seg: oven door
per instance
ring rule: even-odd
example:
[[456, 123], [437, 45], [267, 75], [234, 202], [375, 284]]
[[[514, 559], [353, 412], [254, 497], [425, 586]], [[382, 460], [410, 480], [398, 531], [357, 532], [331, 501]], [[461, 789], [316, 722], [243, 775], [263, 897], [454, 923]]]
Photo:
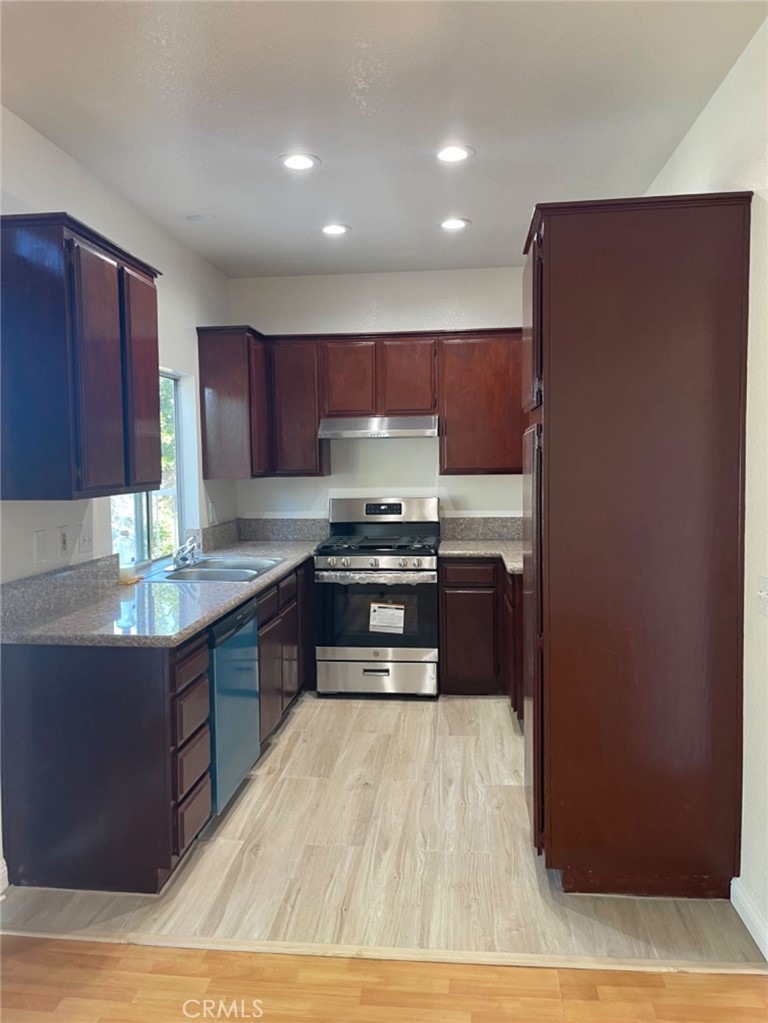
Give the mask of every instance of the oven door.
[[382, 572], [316, 571], [317, 617], [316, 650], [318, 660], [438, 661], [438, 612], [437, 573], [432, 571]]

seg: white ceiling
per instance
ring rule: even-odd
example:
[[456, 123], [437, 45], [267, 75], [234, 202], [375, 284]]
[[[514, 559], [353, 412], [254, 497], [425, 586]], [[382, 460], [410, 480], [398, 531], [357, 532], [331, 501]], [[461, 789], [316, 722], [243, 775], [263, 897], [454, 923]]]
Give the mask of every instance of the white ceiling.
[[[4, 104], [231, 277], [520, 265], [522, 245], [534, 202], [643, 193], [767, 15], [765, 3], [727, 2], [398, 2], [14, 2], [2, 3], [2, 91]], [[477, 148], [476, 157], [462, 165], [442, 166], [433, 158], [436, 147], [458, 140]], [[292, 150], [318, 154], [323, 166], [305, 174], [284, 171], [275, 158]], [[437, 226], [447, 216], [469, 217], [473, 226], [452, 236]], [[319, 233], [329, 220], [352, 225], [351, 234], [334, 240]], [[181, 215], [194, 212], [214, 213], [217, 220], [191, 225]]]

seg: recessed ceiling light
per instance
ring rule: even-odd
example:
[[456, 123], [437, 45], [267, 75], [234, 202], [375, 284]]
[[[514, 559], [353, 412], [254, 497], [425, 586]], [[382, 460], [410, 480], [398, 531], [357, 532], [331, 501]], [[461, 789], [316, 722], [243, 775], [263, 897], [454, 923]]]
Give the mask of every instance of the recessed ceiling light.
[[463, 218], [448, 218], [441, 223], [441, 227], [445, 230], [450, 231], [456, 231], [464, 229], [467, 226], [471, 224], [471, 221]]
[[470, 147], [457, 145], [449, 145], [438, 151], [437, 156], [439, 160], [449, 163], [454, 163], [463, 161], [475, 154], [475, 150]]
[[319, 165], [320, 161], [318, 157], [310, 154], [286, 154], [279, 158], [280, 162], [287, 168], [293, 170], [307, 170]]
[[342, 235], [347, 233], [351, 230], [349, 226], [341, 224], [327, 224], [322, 229], [323, 233], [327, 235], [336, 236]]
[[216, 214], [203, 212], [201, 213], [195, 213], [181, 214], [180, 216], [185, 220], [191, 223], [202, 223], [216, 221]]

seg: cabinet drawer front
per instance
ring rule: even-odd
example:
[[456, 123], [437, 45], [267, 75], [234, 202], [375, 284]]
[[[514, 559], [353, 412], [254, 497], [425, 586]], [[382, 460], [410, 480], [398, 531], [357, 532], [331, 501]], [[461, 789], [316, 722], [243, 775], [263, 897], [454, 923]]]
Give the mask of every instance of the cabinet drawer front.
[[279, 604], [278, 597], [278, 588], [274, 587], [263, 594], [258, 596], [257, 601], [257, 617], [259, 626], [262, 626], [272, 619], [277, 613]]
[[202, 645], [196, 646], [184, 652], [174, 666], [171, 682], [173, 692], [179, 693], [207, 671], [209, 663], [209, 650], [206, 639]]
[[279, 608], [281, 609], [287, 606], [290, 602], [296, 598], [297, 588], [297, 581], [295, 573], [280, 582], [278, 586]]
[[464, 563], [456, 562], [443, 564], [443, 580], [446, 585], [471, 586], [491, 586], [496, 584], [496, 565], [494, 561], [473, 562], [468, 561]]
[[175, 754], [175, 799], [181, 800], [203, 774], [209, 770], [211, 762], [211, 740], [209, 727], [205, 725]]
[[183, 744], [209, 717], [209, 677], [205, 675], [190, 687], [175, 702], [175, 737], [177, 746]]
[[211, 799], [211, 785], [210, 776], [206, 774], [203, 778], [187, 797], [175, 810], [175, 851], [178, 855], [182, 855], [210, 817], [212, 804]]

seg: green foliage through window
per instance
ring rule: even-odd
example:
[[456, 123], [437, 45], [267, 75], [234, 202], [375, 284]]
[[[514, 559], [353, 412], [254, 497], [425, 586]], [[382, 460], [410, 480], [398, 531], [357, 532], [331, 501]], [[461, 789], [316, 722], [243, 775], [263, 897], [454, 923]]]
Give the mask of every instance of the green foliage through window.
[[179, 468], [177, 426], [177, 382], [174, 377], [161, 375], [159, 380], [160, 394], [160, 421], [162, 472], [160, 490], [143, 493], [113, 496], [111, 502], [112, 550], [118, 554], [123, 545], [137, 564], [167, 556], [179, 545], [181, 513], [178, 484]]

